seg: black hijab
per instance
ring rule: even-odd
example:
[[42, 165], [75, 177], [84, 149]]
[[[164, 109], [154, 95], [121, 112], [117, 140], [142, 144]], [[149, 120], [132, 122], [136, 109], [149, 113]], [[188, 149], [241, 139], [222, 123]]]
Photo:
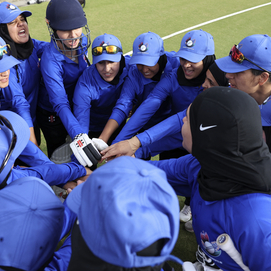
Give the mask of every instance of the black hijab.
[[247, 94], [239, 90], [227, 87], [213, 87], [205, 91], [196, 97], [190, 108], [190, 123], [193, 143], [192, 150], [192, 155], [195, 156], [201, 165], [201, 169], [198, 174], [199, 190], [201, 197], [207, 201], [214, 201], [251, 193], [262, 193], [271, 194], [271, 156], [268, 148], [262, 137], [261, 115], [258, 105], [254, 99]]
[[[86, 270], [91, 271], [151, 271], [160, 271], [163, 265], [163, 264], [150, 267], [152, 266], [133, 268], [126, 268], [108, 263], [96, 256], [89, 248], [83, 238], [80, 229], [79, 225], [75, 222], [73, 228], [71, 237], [72, 247], [72, 253], [68, 268], [68, 271]], [[160, 239], [148, 247], [141, 251], [136, 254], [143, 256], [154, 256], [159, 255], [164, 245], [165, 240]]]
[[217, 62], [212, 62], [214, 63], [210, 65], [209, 70], [212, 74], [216, 81], [219, 86], [229, 86], [229, 83], [227, 78], [226, 77], [226, 73], [224, 72], [220, 69], [219, 68], [216, 63]]
[[[21, 44], [15, 43], [10, 36], [7, 26], [7, 24], [0, 24], [0, 35], [4, 40], [5, 42], [11, 46], [11, 50], [12, 56], [16, 58], [17, 59], [22, 60], [26, 59], [32, 54], [33, 50], [34, 47], [33, 42], [30, 36], [28, 42]], [[24, 17], [25, 19], [26, 21], [26, 17]]]
[[185, 75], [181, 66], [180, 65], [177, 71], [177, 78], [179, 85], [184, 86], [192, 86], [197, 87], [195, 86], [200, 86], [204, 83], [206, 76], [206, 72], [211, 64], [213, 64], [216, 58], [215, 55], [208, 55], [202, 60], [203, 62], [203, 69], [201, 73], [195, 78], [191, 79], [186, 79]]

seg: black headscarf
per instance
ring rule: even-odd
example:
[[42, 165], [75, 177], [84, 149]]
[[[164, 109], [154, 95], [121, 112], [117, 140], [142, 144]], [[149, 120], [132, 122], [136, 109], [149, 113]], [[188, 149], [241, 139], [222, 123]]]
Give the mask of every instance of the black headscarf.
[[0, 24], [0, 35], [4, 40], [5, 42], [11, 46], [11, 50], [12, 56], [16, 58], [17, 59], [22, 60], [26, 59], [32, 54], [33, 50], [34, 47], [33, 42], [30, 36], [28, 42], [21, 44], [15, 43], [10, 36], [9, 33], [7, 26], [7, 24]]
[[[94, 255], [87, 245], [82, 236], [79, 226], [76, 222], [73, 228], [71, 237], [72, 239], [72, 253], [71, 258], [69, 264], [68, 271], [86, 270], [93, 271], [153, 271], [160, 271], [163, 265], [163, 264], [152, 267], [151, 266], [139, 268], [126, 268], [108, 263], [104, 261], [98, 257]], [[156, 242], [142, 251], [137, 253], [138, 255], [143, 256], [151, 256], [160, 255], [161, 250], [164, 245], [164, 241], [165, 240], [161, 239]]]
[[184, 86], [192, 86], [197, 87], [195, 86], [200, 86], [204, 83], [206, 76], [206, 72], [211, 64], [214, 63], [215, 59], [216, 59], [215, 55], [208, 55], [202, 60], [203, 62], [203, 69], [201, 73], [195, 78], [191, 79], [186, 79], [185, 75], [181, 66], [180, 65], [177, 71], [177, 78], [179, 85]]
[[159, 64], [159, 70], [151, 79], [154, 81], [160, 81], [161, 76], [166, 66], [167, 62], [167, 58], [166, 54], [163, 54], [163, 55], [159, 57], [159, 59], [157, 63]]
[[219, 86], [229, 86], [229, 83], [227, 78], [226, 77], [226, 73], [224, 72], [220, 69], [219, 68], [216, 63], [215, 61], [214, 63], [210, 65], [209, 69]]
[[[201, 165], [201, 169], [198, 175], [199, 191], [202, 198], [207, 201], [214, 201], [251, 193], [262, 193], [271, 194], [271, 156], [268, 148], [262, 137], [261, 115], [258, 105], [254, 99], [247, 94], [239, 90], [227, 87], [213, 87], [198, 95], [191, 105], [189, 114], [193, 145], [192, 148], [192, 155], [196, 157]], [[204, 130], [202, 128], [211, 126]]]

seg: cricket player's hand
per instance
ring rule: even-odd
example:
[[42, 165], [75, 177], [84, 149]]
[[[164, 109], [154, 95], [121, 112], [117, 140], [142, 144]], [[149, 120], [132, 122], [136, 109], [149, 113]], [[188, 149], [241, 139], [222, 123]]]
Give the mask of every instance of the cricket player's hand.
[[102, 157], [102, 161], [104, 160], [108, 161], [113, 159], [117, 157], [125, 155], [132, 156], [141, 145], [141, 144], [137, 137], [135, 135], [134, 137], [128, 140], [121, 141], [115, 144], [114, 144], [107, 148], [102, 151], [101, 150]]
[[104, 149], [108, 148], [108, 144], [103, 141], [102, 139], [98, 138], [92, 138], [92, 141], [95, 147], [100, 151], [104, 150]]
[[88, 136], [88, 135], [84, 133], [85, 134], [80, 134], [76, 135], [70, 146], [76, 158], [79, 162], [81, 165], [90, 167], [93, 165], [97, 165], [100, 160], [101, 160], [101, 156], [99, 152], [95, 146], [93, 142]]

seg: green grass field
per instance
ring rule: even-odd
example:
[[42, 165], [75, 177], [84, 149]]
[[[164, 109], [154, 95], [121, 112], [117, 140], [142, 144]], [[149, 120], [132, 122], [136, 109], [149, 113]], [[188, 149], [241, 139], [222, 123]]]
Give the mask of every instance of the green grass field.
[[[101, 1], [96, 1], [86, 0], [85, 10], [91, 34], [92, 40], [97, 36], [106, 33], [112, 34], [118, 37], [122, 43], [124, 53], [131, 51], [133, 42], [136, 37], [143, 32], [152, 31], [164, 37], [176, 32], [198, 25], [211, 20], [263, 4], [269, 2], [262, 0], [241, 0], [237, 1], [229, 0], [207, 0], [203, 1], [199, 0], [190, 1], [178, 0], [151, 0], [147, 1], [119, 0], [111, 1], [107, 0]], [[271, 20], [270, 16], [271, 12], [271, 5], [259, 8], [201, 26], [196, 27], [193, 29], [202, 29], [212, 34], [214, 38], [217, 58], [219, 58], [227, 55], [234, 44], [238, 44], [244, 37], [254, 34], [266, 34], [271, 35]], [[48, 2], [22, 7], [21, 10], [30, 10], [33, 14], [28, 20], [31, 37], [37, 39], [49, 41], [49, 36], [45, 21], [46, 7]], [[179, 257], [183, 260], [187, 260], [191, 261], [195, 260], [195, 252], [197, 247], [194, 234], [189, 233], [184, 230], [184, 224], [181, 224], [179, 238], [174, 250], [173, 254]], [[178, 51], [180, 42], [185, 32], [164, 41], [165, 51]], [[176, 271], [183, 270], [180, 266], [172, 263]], [[183, 198], [180, 197], [180, 205], [183, 206]], [[43, 141], [42, 149], [44, 150], [45, 146]]]

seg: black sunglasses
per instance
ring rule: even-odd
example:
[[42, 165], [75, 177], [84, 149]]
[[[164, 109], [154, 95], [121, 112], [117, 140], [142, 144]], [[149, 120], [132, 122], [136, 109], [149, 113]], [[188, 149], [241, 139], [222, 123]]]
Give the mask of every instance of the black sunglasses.
[[[12, 131], [12, 136], [11, 143], [8, 150], [7, 154], [6, 154], [4, 159], [0, 167], [0, 173], [2, 172], [4, 168], [7, 164], [15, 147], [17, 140], [17, 136], [11, 124], [4, 116], [0, 115], [0, 124], [3, 126], [5, 126]], [[1, 130], [1, 126], [0, 128]]]

